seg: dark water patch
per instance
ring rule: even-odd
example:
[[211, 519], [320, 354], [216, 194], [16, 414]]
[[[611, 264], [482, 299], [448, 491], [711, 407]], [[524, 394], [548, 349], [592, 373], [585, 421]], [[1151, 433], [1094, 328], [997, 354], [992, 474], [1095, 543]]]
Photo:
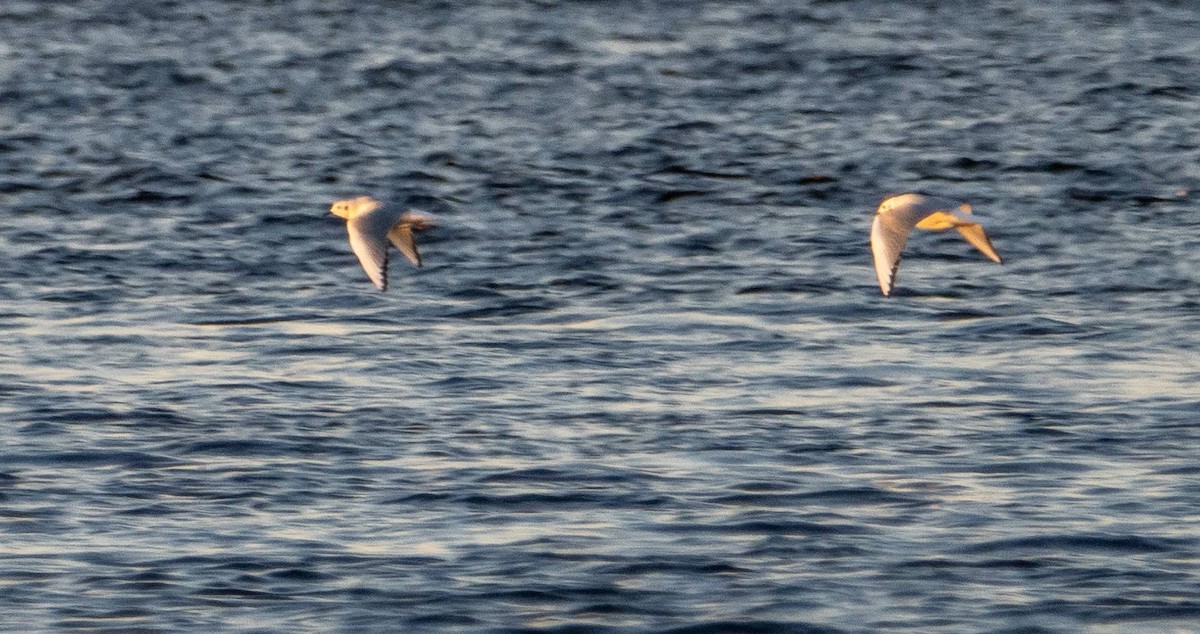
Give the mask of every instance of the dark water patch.
[[503, 300], [492, 305], [447, 313], [446, 317], [456, 319], [483, 319], [519, 317], [527, 315], [534, 315], [554, 310], [560, 307], [561, 303], [545, 298], [515, 298], [507, 297]]
[[36, 422], [21, 426], [18, 431], [23, 435], [28, 436], [55, 436], [61, 434], [65, 424], [54, 422], [46, 422]]
[[1168, 468], [1157, 471], [1157, 473], [1164, 475], [1195, 475], [1200, 474], [1200, 465], [1185, 465], [1183, 466]]
[[1108, 603], [1094, 606], [1084, 618], [1095, 623], [1132, 624], [1143, 624], [1177, 620], [1184, 624], [1193, 623], [1200, 615], [1200, 600], [1181, 601], [1161, 600], [1142, 600], [1114, 597]]
[[[1066, 601], [1039, 601], [1020, 607], [1006, 606], [993, 610], [995, 616], [1006, 620], [1029, 619], [1044, 621], [1047, 614], [1055, 614], [1061, 619], [1068, 619], [1067, 624], [1078, 627], [1080, 623], [1112, 626], [1120, 628], [1140, 628], [1161, 626], [1163, 630], [1172, 630], [1178, 627], [1189, 628], [1200, 608], [1200, 601], [1173, 601], [1169, 599], [1127, 599], [1111, 596], [1100, 595], [1090, 600]], [[1061, 631], [1060, 627], [1049, 631]], [[1177, 626], [1170, 621], [1178, 621]]]
[[955, 329], [955, 335], [989, 340], [1006, 339], [1014, 337], [1049, 337], [1082, 335], [1094, 332], [1091, 328], [1077, 324], [1045, 317], [997, 317], [973, 321]]
[[381, 504], [406, 506], [413, 505], [429, 505], [446, 503], [453, 500], [457, 500], [459, 496], [453, 493], [418, 492], [393, 498], [389, 498], [382, 501]]
[[725, 562], [714, 561], [707, 558], [682, 560], [657, 557], [650, 557], [636, 561], [616, 563], [603, 566], [593, 572], [616, 575], [660, 575], [677, 574], [688, 575], [692, 574], [703, 575], [736, 575], [749, 572], [748, 570], [731, 565]]
[[543, 467], [481, 474], [478, 480], [481, 484], [498, 483], [547, 483], [560, 484], [564, 482], [607, 484], [615, 485], [655, 477], [649, 474], [625, 470], [617, 470], [597, 472], [589, 470], [589, 465], [578, 465], [578, 468], [566, 468], [558, 469]]
[[1003, 570], [1017, 570], [1022, 571], [1035, 570], [1049, 567], [1057, 562], [1053, 560], [1021, 558], [993, 559], [978, 561], [970, 560], [966, 561], [939, 557], [905, 561], [897, 563], [896, 567], [900, 569], [912, 568], [916, 569], [949, 570], [960, 568], [977, 568]]
[[938, 313], [937, 317], [937, 321], [952, 322], [969, 321], [1000, 317], [997, 313], [975, 310], [958, 310], [956, 311]]
[[[3, 525], [6, 531], [15, 534], [25, 534], [29, 535], [46, 534], [64, 530], [67, 526], [62, 515], [56, 508], [37, 508], [35, 509], [16, 511], [8, 511], [0, 513], [0, 525]], [[16, 496], [11, 497], [15, 500]]]
[[265, 602], [290, 601], [295, 600], [295, 596], [268, 591], [236, 587], [222, 584], [196, 589], [192, 594], [210, 605], [231, 607], [248, 602], [254, 603]]
[[1070, 199], [1087, 202], [1108, 202], [1116, 200], [1122, 200], [1126, 198], [1126, 193], [1122, 190], [1111, 190], [1092, 188], [1072, 187], [1067, 190], [1066, 194]]
[[839, 522], [826, 523], [797, 520], [744, 519], [746, 520], [706, 524], [696, 524], [682, 522], [656, 526], [656, 530], [673, 533], [710, 533], [714, 535], [730, 534], [738, 535], [818, 536], [823, 535], [837, 535], [868, 534], [873, 531], [865, 527]]
[[172, 505], [164, 504], [150, 504], [148, 505], [126, 508], [115, 511], [117, 515], [138, 517], [138, 516], [155, 518], [162, 517], [181, 512]]
[[837, 506], [866, 504], [870, 505], [883, 504], [919, 504], [926, 503], [914, 497], [901, 495], [873, 488], [864, 487], [860, 488], [840, 489], [831, 489], [823, 491], [801, 494], [797, 497], [798, 501], [809, 501], [826, 503]]
[[787, 443], [781, 447], [786, 454], [793, 456], [804, 456], [806, 460], [812, 461], [825, 454], [834, 454], [848, 452], [854, 450], [855, 446], [847, 441], [813, 441], [815, 442]]
[[661, 168], [652, 174], [657, 175], [690, 177], [720, 180], [746, 180], [750, 178], [750, 174], [691, 168], [680, 165], [669, 165]]
[[95, 451], [61, 451], [49, 454], [15, 454], [8, 457], [9, 464], [56, 466], [63, 468], [118, 467], [133, 470], [147, 470], [164, 468], [182, 464], [177, 459], [164, 455], [140, 452], [107, 450], [97, 450]]
[[1043, 172], [1053, 174], [1076, 173], [1085, 170], [1088, 166], [1085, 164], [1062, 160], [1055, 159], [1037, 163], [1022, 165], [1017, 165], [1006, 168], [1013, 171], [1028, 172]]
[[225, 439], [201, 440], [178, 444], [171, 448], [182, 455], [202, 455], [243, 456], [248, 457], [252, 456], [285, 455], [289, 452], [290, 444], [276, 441], [268, 441], [237, 438], [227, 438]]
[[888, 387], [898, 384], [894, 381], [863, 376], [822, 376], [807, 375], [781, 378], [778, 382], [779, 387], [797, 390], [820, 390], [834, 388], [881, 388]]
[[58, 631], [80, 631], [102, 633], [143, 634], [160, 634], [163, 630], [155, 624], [139, 625], [124, 622], [130, 619], [119, 616], [115, 619], [123, 622], [116, 624], [112, 623], [110, 617], [103, 616], [99, 617], [90, 616], [85, 618], [70, 618], [53, 622], [52, 626]]
[[91, 314], [97, 311], [97, 307], [112, 304], [114, 299], [111, 288], [100, 290], [91, 290], [53, 291], [42, 294], [37, 298], [40, 300], [69, 306], [71, 310], [77, 310], [81, 314]]
[[659, 190], [651, 190], [647, 192], [652, 194], [655, 202], [660, 204], [671, 203], [678, 200], [692, 198], [700, 198], [705, 196], [711, 192], [701, 189], [661, 189]]
[[509, 382], [491, 378], [492, 377], [451, 375], [439, 380], [431, 382], [426, 386], [432, 389], [444, 390], [452, 392], [466, 393], [479, 392], [492, 392], [499, 391], [508, 386]]
[[1095, 468], [1084, 463], [1072, 462], [1044, 461], [1004, 461], [977, 465], [972, 470], [979, 473], [1016, 475], [1020, 474], [1035, 474], [1044, 475], [1066, 473], [1085, 473]]
[[148, 429], [154, 427], [162, 427], [174, 429], [195, 424], [194, 420], [181, 414], [175, 410], [157, 406], [151, 406], [133, 409], [124, 416], [124, 424], [136, 427], [140, 429]]
[[626, 628], [593, 624], [564, 624], [559, 625], [540, 627], [517, 627], [498, 630], [507, 634], [589, 634], [593, 633], [602, 634], [610, 634], [625, 631]]
[[792, 280], [773, 284], [759, 284], [742, 287], [736, 291], [736, 295], [752, 295], [778, 293], [803, 293], [824, 294], [837, 288], [827, 283], [798, 280]]
[[612, 277], [600, 274], [585, 274], [552, 279], [548, 281], [548, 285], [553, 287], [594, 290], [598, 292], [618, 290], [622, 286], [620, 282]]
[[314, 583], [333, 580], [337, 578], [335, 575], [326, 574], [309, 568], [296, 568], [292, 567], [272, 571], [266, 574], [266, 577], [272, 580], [294, 583]]
[[661, 630], [666, 634], [729, 634], [735, 632], [749, 634], [776, 634], [782, 632], [801, 634], [838, 634], [848, 631], [832, 627], [801, 622], [744, 620], [715, 620], [709, 623], [681, 626]]
[[449, 612], [435, 614], [414, 616], [406, 620], [409, 625], [420, 627], [445, 627], [460, 626], [469, 627], [483, 625], [480, 621], [470, 616], [459, 613]]
[[1119, 554], [1143, 554], [1167, 552], [1188, 543], [1177, 540], [1162, 538], [1149, 538], [1133, 535], [1116, 535], [1094, 534], [1088, 535], [1060, 534], [993, 540], [965, 547], [963, 552], [974, 553], [1001, 553], [1009, 551], [1044, 551], [1093, 552]]
[[710, 499], [712, 503], [738, 507], [767, 508], [784, 508], [797, 509], [817, 506], [840, 506], [901, 504], [906, 505], [921, 504], [916, 499], [897, 496], [876, 497], [872, 499], [865, 499], [859, 496], [833, 493], [801, 494], [758, 493], [720, 496]]
[[630, 508], [644, 508], [661, 506], [665, 501], [664, 496], [615, 493], [602, 493], [577, 491], [568, 493], [469, 494], [461, 496], [456, 500], [463, 504], [478, 507], [503, 508], [511, 512], [536, 512], [552, 510], [583, 510], [616, 502]]
[[728, 417], [732, 417], [756, 419], [772, 419], [777, 418], [800, 417], [806, 416], [809, 412], [800, 409], [778, 408], [755, 408], [757, 409], [735, 410], [727, 412]]

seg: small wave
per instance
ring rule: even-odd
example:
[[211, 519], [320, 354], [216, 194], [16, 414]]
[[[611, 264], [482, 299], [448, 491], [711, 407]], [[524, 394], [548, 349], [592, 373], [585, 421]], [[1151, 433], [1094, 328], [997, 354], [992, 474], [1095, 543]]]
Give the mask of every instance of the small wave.
[[1187, 543], [1178, 540], [1159, 538], [1150, 538], [1134, 535], [1080, 534], [1052, 534], [1047, 535], [1000, 539], [973, 544], [963, 549], [966, 553], [991, 553], [1041, 551], [1068, 552], [1105, 552], [1119, 554], [1168, 552]]

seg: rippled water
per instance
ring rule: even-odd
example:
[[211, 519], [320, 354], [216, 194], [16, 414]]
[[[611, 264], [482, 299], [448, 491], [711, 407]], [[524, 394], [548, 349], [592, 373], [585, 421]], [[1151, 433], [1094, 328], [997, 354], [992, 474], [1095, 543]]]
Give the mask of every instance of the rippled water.
[[[631, 2], [410, 3], [327, 1], [280, 3], [6, 0], [0, 7], [0, 246], [0, 328], [0, 627], [12, 631], [1078, 632], [1193, 632], [1200, 621], [1200, 404], [1200, 260], [1199, 15], [1186, 3]], [[1006, 262], [996, 267], [954, 234], [913, 235], [894, 297], [880, 297], [866, 243], [871, 214], [884, 193], [921, 188], [972, 201]], [[423, 270], [394, 257], [389, 293], [372, 289], [328, 203], [364, 192], [438, 213], [443, 226], [422, 236]]]

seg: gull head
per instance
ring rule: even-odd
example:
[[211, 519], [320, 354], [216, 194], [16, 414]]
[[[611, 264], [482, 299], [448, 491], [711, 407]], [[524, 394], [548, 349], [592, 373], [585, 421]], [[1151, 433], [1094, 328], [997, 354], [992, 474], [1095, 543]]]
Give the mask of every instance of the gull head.
[[368, 196], [360, 196], [355, 198], [336, 201], [332, 205], [330, 209], [331, 214], [349, 220], [363, 214], [368, 213], [380, 207], [380, 202]]

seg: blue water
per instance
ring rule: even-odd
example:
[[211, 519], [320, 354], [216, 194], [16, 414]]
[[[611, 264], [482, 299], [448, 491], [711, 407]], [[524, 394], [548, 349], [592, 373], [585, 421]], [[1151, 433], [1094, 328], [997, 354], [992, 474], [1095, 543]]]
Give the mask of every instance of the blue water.
[[[16, 632], [1136, 632], [1200, 632], [1200, 212], [1200, 16], [1186, 3], [565, 2], [413, 3], [327, 1], [281, 3], [4, 0], [0, 15], [0, 423], [0, 629]], [[917, 233], [909, 242], [894, 297], [880, 297], [866, 241], [872, 212], [885, 193], [926, 189], [972, 202], [1006, 263], [997, 267], [954, 234]], [[424, 269], [393, 257], [387, 294], [365, 279], [329, 203], [363, 193], [437, 214], [442, 226], [421, 236]]]

